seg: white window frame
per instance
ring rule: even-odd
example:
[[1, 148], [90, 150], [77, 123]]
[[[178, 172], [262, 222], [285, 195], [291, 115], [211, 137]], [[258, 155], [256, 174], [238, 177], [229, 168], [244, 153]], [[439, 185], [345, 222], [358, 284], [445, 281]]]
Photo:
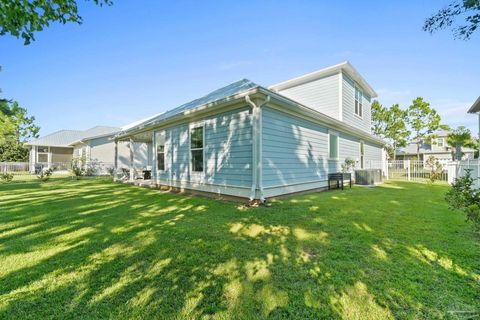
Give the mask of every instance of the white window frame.
[[[50, 161], [50, 147], [47, 147], [37, 146], [36, 158], [36, 162], [39, 163], [49, 163]], [[39, 160], [39, 156], [40, 154], [45, 155], [47, 155], [47, 162], [40, 162]], [[47, 148], [47, 152], [39, 152], [39, 148]]]
[[[441, 138], [437, 138], [437, 146], [443, 148], [445, 146], [444, 139], [443, 137], [439, 137]], [[440, 142], [441, 140], [441, 144]]]
[[[191, 123], [189, 127], [188, 141], [189, 143], [189, 170], [192, 175], [202, 175], [204, 174], [206, 170], [205, 165], [205, 150], [206, 146], [205, 141], [206, 143], [205, 130], [205, 123], [203, 121], [199, 122]], [[202, 133], [202, 157], [202, 171], [193, 171], [192, 160], [193, 160], [192, 155], [192, 150], [198, 150], [201, 148], [196, 148], [192, 149], [191, 140], [191, 134], [193, 130], [200, 127], [203, 128]]]
[[[339, 133], [335, 131], [330, 131], [329, 129], [328, 134], [328, 159], [331, 160], [338, 160], [339, 158]], [[337, 153], [336, 157], [331, 157], [331, 137], [332, 135], [337, 137], [336, 141], [337, 147], [336, 149]]]
[[[155, 141], [155, 166], [156, 172], [162, 172], [162, 173], [166, 171], [166, 131], [164, 130], [160, 131], [155, 131], [155, 136], [156, 134]], [[158, 166], [158, 153], [159, 155], [158, 148], [159, 144], [158, 142], [158, 138], [159, 136], [163, 136], [163, 141], [164, 139], [163, 146], [163, 165], [164, 163], [163, 169], [159, 169]]]
[[[364, 119], [363, 118], [363, 91], [359, 86], [355, 84], [354, 87], [354, 114], [360, 118]], [[357, 96], [357, 91], [358, 93], [359, 96]], [[358, 104], [358, 108], [357, 107], [357, 102]], [[357, 112], [357, 108], [358, 110], [358, 114]]]

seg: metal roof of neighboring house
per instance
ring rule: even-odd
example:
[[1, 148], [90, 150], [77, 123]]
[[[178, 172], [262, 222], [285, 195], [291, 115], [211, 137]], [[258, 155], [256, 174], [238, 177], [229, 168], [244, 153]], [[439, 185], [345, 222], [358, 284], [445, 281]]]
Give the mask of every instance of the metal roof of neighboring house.
[[480, 96], [479, 96], [472, 106], [470, 108], [468, 111], [468, 113], [476, 113], [480, 112]]
[[77, 130], [61, 130], [56, 132], [55, 132], [26, 143], [25, 145], [44, 146], [68, 146], [72, 141], [78, 140], [82, 138], [83, 131]]
[[24, 145], [46, 146], [69, 147], [76, 143], [83, 141], [88, 140], [99, 137], [105, 136], [112, 135], [118, 132], [121, 129], [116, 127], [102, 126], [97, 126], [83, 131], [81, 130], [61, 130], [29, 142]]
[[335, 74], [340, 72], [344, 72], [362, 87], [363, 90], [372, 98], [377, 97], [377, 93], [374, 90], [360, 74], [347, 60], [341, 63], [322, 69], [279, 83], [269, 86], [268, 90], [279, 91], [296, 86], [313, 81], [317, 80], [321, 78]]
[[132, 129], [141, 128], [160, 121], [165, 120], [179, 114], [216, 101], [245, 92], [251, 89], [259, 87], [259, 85], [247, 79], [243, 79], [213, 91], [202, 97], [183, 104], [180, 106], [175, 108], [140, 121], [135, 122], [122, 128], [122, 132], [126, 132]]

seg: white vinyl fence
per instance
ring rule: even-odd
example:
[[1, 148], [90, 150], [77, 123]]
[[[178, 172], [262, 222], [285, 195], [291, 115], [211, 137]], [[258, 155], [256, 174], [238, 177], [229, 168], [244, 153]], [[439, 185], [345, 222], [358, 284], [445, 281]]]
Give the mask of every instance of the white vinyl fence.
[[[418, 182], [428, 182], [432, 173], [432, 168], [422, 161], [406, 160], [396, 160], [392, 161], [388, 161], [386, 172], [386, 178], [394, 180], [400, 180]], [[464, 175], [469, 170], [472, 177], [475, 181], [477, 187], [480, 188], [480, 160], [446, 161], [438, 160], [442, 168], [440, 175], [436, 181], [436, 183], [446, 183], [450, 184], [454, 182], [455, 179]]]
[[450, 182], [453, 182], [454, 178], [459, 177], [460, 177], [466, 174], [467, 170], [469, 171], [472, 177], [475, 181], [476, 188], [480, 188], [480, 160], [476, 159], [477, 160], [463, 160], [458, 162], [456, 167], [455, 168], [454, 176]]
[[[38, 163], [33, 166], [26, 162], [0, 162], [0, 178], [4, 175], [13, 175], [13, 181], [22, 181], [35, 180], [41, 172], [47, 169], [53, 170], [52, 177], [71, 176], [73, 175], [71, 162], [60, 162]], [[113, 173], [114, 163], [93, 161], [82, 165], [87, 175], [99, 176], [106, 175], [110, 175]]]
[[[409, 181], [418, 182], [428, 182], [432, 174], [432, 167], [427, 165], [424, 161], [405, 160], [392, 160], [388, 162], [387, 171], [387, 175], [388, 179]], [[441, 172], [436, 182], [445, 183], [449, 183], [449, 169], [451, 166], [455, 166], [455, 162], [445, 161], [439, 161], [441, 165]]]

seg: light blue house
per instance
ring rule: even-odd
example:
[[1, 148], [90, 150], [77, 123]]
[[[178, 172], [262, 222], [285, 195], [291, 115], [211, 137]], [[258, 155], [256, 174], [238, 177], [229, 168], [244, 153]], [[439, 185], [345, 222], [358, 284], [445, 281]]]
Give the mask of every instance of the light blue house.
[[[135, 142], [146, 143], [152, 150], [152, 178], [148, 183], [159, 186], [194, 190], [260, 200], [279, 195], [327, 187], [327, 173], [338, 172], [347, 157], [356, 160], [355, 168], [382, 168], [384, 142], [370, 133], [371, 115], [370, 103], [377, 94], [364, 79], [347, 61], [334, 66], [305, 75], [265, 88], [249, 80], [244, 79], [212, 92], [203, 97], [166, 112], [130, 126], [116, 135], [115, 142], [128, 141], [133, 146]], [[129, 167], [131, 181], [137, 176], [136, 172], [146, 168], [137, 168], [132, 160]], [[132, 147], [130, 155], [133, 160], [135, 151]]]

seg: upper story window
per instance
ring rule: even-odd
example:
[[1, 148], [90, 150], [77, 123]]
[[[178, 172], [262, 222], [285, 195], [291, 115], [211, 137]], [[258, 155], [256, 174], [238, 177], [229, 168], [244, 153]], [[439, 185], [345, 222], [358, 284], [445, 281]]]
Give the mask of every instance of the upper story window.
[[361, 89], [356, 86], [355, 87], [355, 114], [361, 117], [363, 117], [363, 107], [362, 100], [363, 94], [361, 90]]
[[157, 157], [156, 155], [157, 163], [157, 170], [160, 171], [164, 171], [165, 169], [165, 131], [161, 131], [163, 132], [157, 132], [156, 141], [157, 147], [156, 145]]
[[444, 138], [437, 138], [437, 146], [440, 147], [444, 147]]
[[191, 168], [192, 172], [203, 172], [204, 168], [204, 129], [205, 128], [202, 126], [191, 128], [190, 134], [190, 138], [191, 160]]

